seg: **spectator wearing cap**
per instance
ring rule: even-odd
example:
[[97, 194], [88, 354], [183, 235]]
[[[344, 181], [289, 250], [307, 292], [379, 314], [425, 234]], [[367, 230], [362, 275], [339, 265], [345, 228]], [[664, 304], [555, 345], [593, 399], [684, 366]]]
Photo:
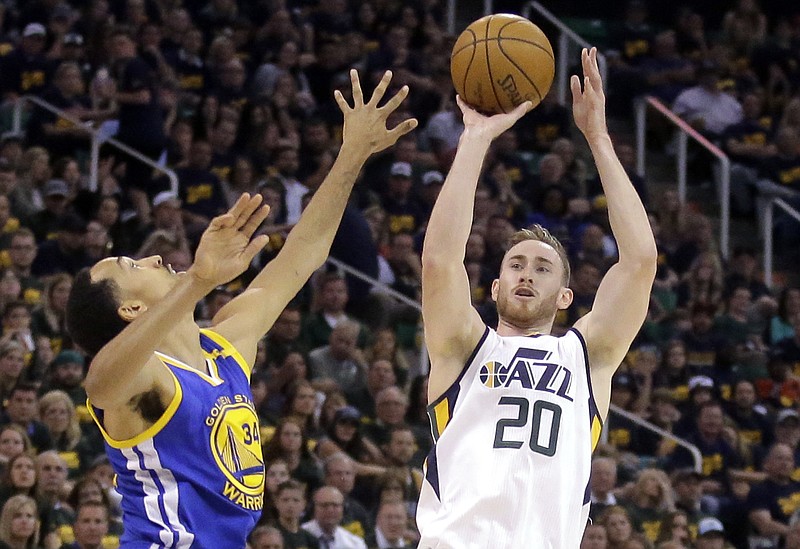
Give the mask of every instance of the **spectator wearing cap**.
[[727, 549], [728, 545], [725, 538], [725, 530], [722, 523], [716, 518], [708, 517], [701, 520], [698, 525], [697, 537], [695, 544], [695, 549]]
[[676, 509], [686, 513], [690, 532], [695, 536], [697, 531], [698, 524], [702, 518], [708, 514], [703, 504], [702, 497], [702, 483], [703, 476], [692, 468], [683, 468], [676, 471], [672, 474], [671, 479], [674, 500]]
[[430, 170], [423, 173], [421, 180], [421, 186], [418, 192], [419, 203], [426, 219], [429, 217], [438, 196], [443, 186], [444, 181], [444, 177], [440, 171], [436, 170]]
[[[627, 418], [617, 415], [612, 415], [607, 419], [608, 443], [621, 452], [632, 452], [638, 443], [637, 439], [639, 430], [638, 426]], [[612, 377], [611, 403], [627, 411], [631, 411], [639, 390], [635, 378], [626, 371], [619, 371]]]
[[781, 409], [776, 415], [772, 438], [773, 444], [781, 443], [790, 447], [794, 453], [794, 459], [797, 466], [791, 477], [795, 479], [800, 479], [800, 414], [794, 409]]
[[0, 81], [0, 88], [3, 98], [9, 100], [15, 100], [18, 96], [26, 94], [40, 94], [45, 90], [47, 83], [48, 62], [44, 54], [47, 32], [46, 28], [41, 23], [31, 22], [24, 27], [19, 45], [1, 60], [0, 71], [4, 76]]
[[690, 377], [687, 384], [688, 395], [688, 399], [681, 403], [680, 410], [682, 415], [675, 427], [675, 433], [679, 436], [683, 436], [695, 430], [696, 426], [697, 413], [700, 407], [707, 402], [714, 401], [717, 396], [717, 392], [714, 380], [710, 377], [705, 375], [698, 375]]
[[69, 395], [76, 408], [80, 420], [85, 423], [91, 423], [91, 418], [86, 408], [86, 393], [82, 385], [85, 374], [85, 358], [80, 352], [70, 349], [60, 351], [50, 365], [50, 371], [46, 386], [48, 390], [60, 390]]
[[396, 162], [391, 165], [388, 180], [382, 201], [382, 205], [388, 215], [389, 232], [393, 234], [404, 232], [415, 234], [420, 228], [424, 219], [424, 214], [420, 207], [412, 198], [411, 191], [413, 184], [411, 163], [406, 162]]
[[74, 276], [80, 269], [91, 265], [91, 260], [84, 248], [87, 223], [79, 216], [69, 212], [61, 219], [56, 237], [43, 243], [39, 247], [36, 258], [32, 266], [32, 273], [37, 276], [42, 277], [64, 272]]
[[733, 387], [732, 397], [727, 406], [727, 415], [735, 422], [741, 441], [751, 448], [756, 448], [768, 442], [771, 435], [771, 426], [767, 414], [767, 408], [759, 402], [754, 382], [743, 379], [737, 381]]
[[780, 538], [782, 542], [789, 530], [789, 522], [793, 515], [800, 507], [800, 482], [791, 479], [795, 468], [794, 450], [789, 446], [782, 443], [772, 445], [763, 463], [763, 470], [767, 475], [764, 481], [753, 485], [749, 493], [747, 503], [749, 520], [757, 535], [770, 538], [776, 541]]
[[690, 315], [691, 329], [680, 336], [684, 344], [687, 370], [693, 374], [707, 374], [715, 365], [718, 353], [722, 345], [721, 339], [713, 329], [716, 308], [713, 304], [702, 302], [696, 302], [691, 306]]
[[124, 232], [131, 235], [129, 241], [123, 249], [135, 250], [140, 249], [148, 237], [157, 232], [162, 232], [166, 234], [180, 246], [188, 247], [188, 245], [181, 207], [181, 201], [176, 193], [172, 191], [161, 191], [152, 199], [152, 210], [151, 223], [142, 226], [135, 220], [127, 224]]
[[321, 437], [314, 452], [323, 462], [339, 452], [343, 452], [353, 459], [356, 475], [378, 476], [385, 472], [384, 459], [379, 448], [368, 438], [364, 434], [361, 411], [349, 405], [338, 409], [334, 414], [333, 420], [327, 429], [325, 436]]
[[[708, 499], [710, 510], [715, 511], [719, 508], [720, 498], [724, 497], [728, 489], [728, 481], [729, 475], [735, 475], [742, 461], [736, 450], [723, 438], [724, 416], [722, 405], [714, 400], [703, 403], [697, 410], [695, 429], [684, 438], [699, 448], [702, 458], [702, 472], [703, 476], [702, 487], [703, 493]], [[690, 452], [683, 447], [679, 447], [668, 458], [667, 467], [671, 470], [693, 466], [694, 459]]]
[[60, 227], [63, 219], [68, 210], [70, 190], [68, 185], [63, 179], [51, 179], [44, 186], [42, 190], [44, 205], [44, 209], [33, 215], [28, 221], [28, 225], [34, 233], [35, 237], [38, 242], [44, 242], [54, 238]]

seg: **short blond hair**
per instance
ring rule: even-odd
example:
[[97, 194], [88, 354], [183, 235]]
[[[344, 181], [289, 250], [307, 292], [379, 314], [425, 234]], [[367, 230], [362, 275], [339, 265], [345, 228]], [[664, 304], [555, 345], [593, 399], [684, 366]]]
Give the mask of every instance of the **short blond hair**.
[[563, 277], [563, 283], [565, 287], [569, 284], [571, 273], [571, 269], [566, 251], [560, 241], [545, 228], [538, 224], [534, 224], [526, 228], [521, 229], [509, 237], [506, 248], [506, 252], [518, 243], [529, 240], [539, 241], [549, 245], [557, 252], [561, 260], [564, 272]]

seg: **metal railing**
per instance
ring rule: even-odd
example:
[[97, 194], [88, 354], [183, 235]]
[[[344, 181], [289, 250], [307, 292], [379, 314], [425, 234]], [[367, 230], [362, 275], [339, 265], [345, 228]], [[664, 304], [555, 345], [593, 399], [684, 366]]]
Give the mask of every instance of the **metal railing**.
[[[372, 277], [333, 257], [329, 257], [326, 261], [341, 271], [369, 284], [374, 287], [379, 288], [382, 292], [400, 302], [415, 309], [421, 314], [422, 308], [420, 303], [395, 290], [384, 283]], [[420, 346], [419, 368], [421, 374], [428, 374], [429, 370], [429, 359], [424, 339], [423, 337]]]
[[794, 219], [800, 222], [800, 213], [780, 197], [774, 197], [768, 200], [761, 229], [764, 240], [763, 268], [764, 274], [764, 282], [768, 287], [772, 287], [773, 279], [773, 254], [774, 250], [773, 239], [774, 211], [774, 207], [777, 206]]
[[101, 138], [101, 133], [99, 129], [90, 126], [77, 118], [36, 96], [25, 95], [18, 98], [14, 106], [13, 119], [13, 131], [18, 134], [22, 132], [22, 111], [25, 103], [31, 103], [38, 107], [46, 110], [72, 123], [77, 127], [83, 128], [91, 137], [90, 157], [89, 189], [93, 192], [97, 190], [99, 163], [99, 148], [102, 143], [107, 143], [163, 174], [169, 179], [171, 190], [178, 194], [178, 178], [174, 171], [149, 158], [138, 151], [113, 138]]
[[[648, 421], [613, 404], [610, 404], [610, 412], [621, 416], [640, 426], [656, 433], [682, 447], [688, 450], [691, 454], [695, 463], [694, 468], [696, 472], [702, 473], [702, 454], [698, 448], [684, 439], [680, 438]], [[607, 429], [603, 428], [604, 437], [607, 437]]]
[[[524, 5], [521, 12], [523, 17], [530, 19], [530, 15], [533, 10], [540, 16], [558, 29], [559, 33], [557, 47], [557, 59], [555, 63], [556, 71], [555, 83], [557, 87], [558, 100], [561, 105], [566, 104], [569, 88], [569, 69], [570, 49], [573, 44], [581, 48], [592, 48], [591, 44], [576, 33], [539, 2], [533, 1]], [[597, 58], [600, 71], [605, 87], [608, 87], [606, 56], [598, 51]]]
[[641, 176], [645, 176], [646, 132], [648, 106], [658, 112], [678, 129], [676, 167], [678, 175], [678, 191], [680, 204], [686, 203], [687, 185], [687, 169], [688, 137], [692, 139], [718, 159], [720, 165], [718, 190], [720, 207], [720, 250], [722, 257], [727, 259], [729, 254], [730, 228], [730, 161], [727, 155], [719, 148], [698, 132], [655, 97], [649, 96], [639, 97], [635, 102], [635, 111], [637, 159], [637, 171]]

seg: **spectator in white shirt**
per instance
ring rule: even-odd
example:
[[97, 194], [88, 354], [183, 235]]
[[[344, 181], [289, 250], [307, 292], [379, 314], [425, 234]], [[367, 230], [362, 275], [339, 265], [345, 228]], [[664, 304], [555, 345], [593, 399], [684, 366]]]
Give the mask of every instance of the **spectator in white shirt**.
[[739, 123], [743, 117], [742, 105], [730, 94], [720, 91], [718, 85], [720, 76], [718, 67], [711, 62], [705, 62], [699, 69], [699, 84], [685, 90], [678, 95], [673, 106], [673, 111], [697, 129], [713, 138], [720, 137], [728, 126]]
[[312, 520], [303, 524], [301, 527], [319, 539], [320, 549], [366, 549], [366, 544], [363, 539], [349, 532], [340, 526], [343, 517], [344, 497], [337, 488], [330, 486], [324, 486], [316, 491], [313, 497], [314, 508]]

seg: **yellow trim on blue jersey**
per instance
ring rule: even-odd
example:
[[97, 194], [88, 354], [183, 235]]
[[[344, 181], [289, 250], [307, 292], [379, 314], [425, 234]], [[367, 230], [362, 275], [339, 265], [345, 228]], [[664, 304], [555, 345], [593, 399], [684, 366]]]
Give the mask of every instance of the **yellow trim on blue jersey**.
[[600, 416], [595, 415], [592, 419], [591, 424], [591, 429], [592, 451], [595, 450], [600, 439], [601, 434], [602, 430], [602, 422], [599, 417]]
[[[156, 357], [166, 366], [172, 366], [195, 374], [208, 383], [213, 386], [217, 386], [223, 383], [224, 380], [220, 379], [217, 372], [216, 378], [211, 376], [202, 371], [192, 367], [184, 363], [179, 360], [159, 352], [155, 350]], [[205, 360], [210, 372], [213, 374], [216, 367], [214, 364], [214, 370], [212, 368], [213, 360]]]
[[233, 357], [249, 379], [251, 375], [252, 368], [239, 352], [228, 340], [218, 333], [208, 329], [201, 329], [200, 332], [208, 337], [223, 348], [223, 356], [229, 356]]
[[449, 407], [449, 398], [444, 398], [433, 407], [438, 436], [440, 437], [450, 420]]
[[121, 449], [130, 448], [139, 444], [144, 441], [155, 437], [167, 424], [170, 421], [177, 410], [182, 400], [182, 388], [176, 375], [170, 370], [170, 374], [173, 378], [176, 390], [174, 397], [161, 417], [152, 425], [140, 434], [129, 439], [121, 440], [116, 440], [110, 437], [104, 427], [95, 414], [89, 399], [87, 397], [87, 406], [90, 414], [95, 422], [98, 426], [104, 438], [109, 445], [116, 449]]

